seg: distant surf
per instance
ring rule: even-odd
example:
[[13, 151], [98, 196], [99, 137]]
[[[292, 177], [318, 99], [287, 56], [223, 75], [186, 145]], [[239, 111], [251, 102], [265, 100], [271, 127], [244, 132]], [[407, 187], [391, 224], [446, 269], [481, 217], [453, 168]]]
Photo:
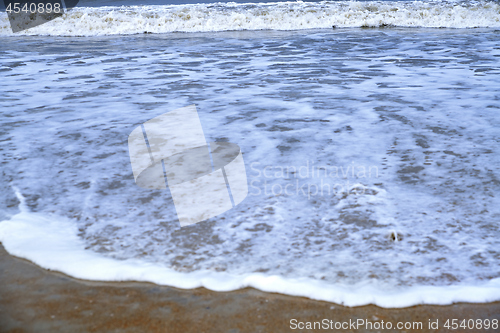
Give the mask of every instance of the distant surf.
[[[111, 6], [92, 8], [78, 7], [52, 22], [21, 32], [21, 34], [63, 36], [83, 36], [150, 33], [227, 31], [244, 30], [291, 30], [339, 27], [410, 27], [453, 28], [500, 27], [500, 4], [490, 1], [459, 2], [453, 1], [408, 2], [400, 1], [370, 1], [364, 2], [346, 1], [247, 3], [220, 3], [177, 5]], [[6, 13], [0, 13], [0, 35], [12, 35]]]

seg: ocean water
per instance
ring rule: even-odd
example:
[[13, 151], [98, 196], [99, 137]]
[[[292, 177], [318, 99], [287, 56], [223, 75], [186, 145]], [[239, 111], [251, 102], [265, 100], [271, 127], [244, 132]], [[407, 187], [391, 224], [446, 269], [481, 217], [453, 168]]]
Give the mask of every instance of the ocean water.
[[[459, 301], [482, 302], [500, 300], [500, 42], [500, 4], [489, 1], [365, 2], [190, 3], [85, 3], [50, 23], [13, 35], [5, 12], [0, 15], [0, 240], [9, 253], [79, 278], [110, 281], [137, 280], [185, 288], [205, 287], [220, 291], [248, 287], [357, 306], [371, 303], [390, 308], [419, 304], [448, 304]], [[207, 141], [227, 141], [238, 144], [243, 152], [249, 187], [248, 197], [235, 208], [207, 221], [180, 228], [169, 191], [145, 190], [135, 185], [126, 142], [132, 129], [160, 114], [195, 103]]]

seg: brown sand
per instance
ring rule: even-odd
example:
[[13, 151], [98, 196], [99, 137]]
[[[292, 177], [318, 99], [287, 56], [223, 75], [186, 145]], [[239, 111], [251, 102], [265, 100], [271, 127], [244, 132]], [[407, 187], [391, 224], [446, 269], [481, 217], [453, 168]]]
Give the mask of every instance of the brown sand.
[[[183, 290], [146, 283], [129, 282], [125, 283], [91, 282], [74, 279], [63, 274], [47, 271], [27, 261], [10, 256], [0, 244], [0, 332], [171, 332], [225, 332], [229, 333], [246, 332], [437, 332], [447, 332], [442, 326], [446, 320], [451, 318], [464, 319], [500, 319], [500, 302], [485, 304], [457, 304], [449, 306], [417, 306], [401, 309], [387, 309], [374, 306], [366, 306], [351, 308], [335, 304], [276, 294], [265, 293], [251, 288], [227, 293], [213, 292], [202, 288], [194, 290]], [[324, 319], [343, 322], [360, 318], [374, 322], [396, 322], [421, 321], [424, 329], [418, 330], [382, 330], [361, 328], [357, 329], [324, 330], [290, 329], [291, 318], [304, 322], [320, 321]], [[439, 320], [440, 330], [427, 329], [429, 318], [433, 321]], [[500, 330], [467, 330], [464, 332], [499, 332]]]

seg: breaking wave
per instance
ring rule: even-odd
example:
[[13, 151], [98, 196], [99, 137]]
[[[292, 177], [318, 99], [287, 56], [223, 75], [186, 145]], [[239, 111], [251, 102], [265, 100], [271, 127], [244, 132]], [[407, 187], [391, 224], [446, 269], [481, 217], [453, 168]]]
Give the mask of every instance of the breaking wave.
[[[354, 27], [383, 27], [388, 26], [401, 27], [458, 28], [477, 28], [500, 27], [500, 4], [490, 1], [466, 2], [434, 1], [430, 2], [374, 1], [363, 2], [343, 1], [326, 1], [313, 3], [298, 2], [250, 3], [226, 3], [183, 5], [141, 6], [113, 6], [94, 8], [76, 8], [53, 21], [19, 33], [30, 35], [81, 36], [150, 33], [230, 31], [241, 30], [290, 30]], [[6, 12], [0, 14], [0, 35], [13, 35]]]

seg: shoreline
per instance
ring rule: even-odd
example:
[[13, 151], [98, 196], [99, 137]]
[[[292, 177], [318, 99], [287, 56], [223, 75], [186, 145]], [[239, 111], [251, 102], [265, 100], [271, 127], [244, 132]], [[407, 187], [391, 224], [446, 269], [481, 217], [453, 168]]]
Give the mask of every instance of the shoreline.
[[[0, 243], [0, 332], [111, 332], [289, 332], [313, 332], [317, 331], [346, 332], [447, 332], [443, 325], [447, 319], [500, 319], [500, 302], [486, 303], [458, 303], [446, 306], [434, 305], [419, 305], [406, 308], [383, 308], [372, 305], [351, 307], [304, 298], [264, 292], [251, 288], [228, 292], [216, 292], [201, 288], [187, 290], [141, 282], [101, 282], [78, 280], [58, 272], [45, 270], [26, 260], [10, 256]], [[325, 319], [335, 322], [347, 322], [362, 319], [380, 327], [380, 323], [421, 322], [424, 327], [415, 330], [377, 329], [364, 326], [345, 329], [291, 329], [291, 319], [296, 319], [296, 323], [321, 322]], [[439, 329], [427, 328], [429, 320], [439, 322]], [[497, 330], [489, 329], [484, 332], [493, 332]]]

